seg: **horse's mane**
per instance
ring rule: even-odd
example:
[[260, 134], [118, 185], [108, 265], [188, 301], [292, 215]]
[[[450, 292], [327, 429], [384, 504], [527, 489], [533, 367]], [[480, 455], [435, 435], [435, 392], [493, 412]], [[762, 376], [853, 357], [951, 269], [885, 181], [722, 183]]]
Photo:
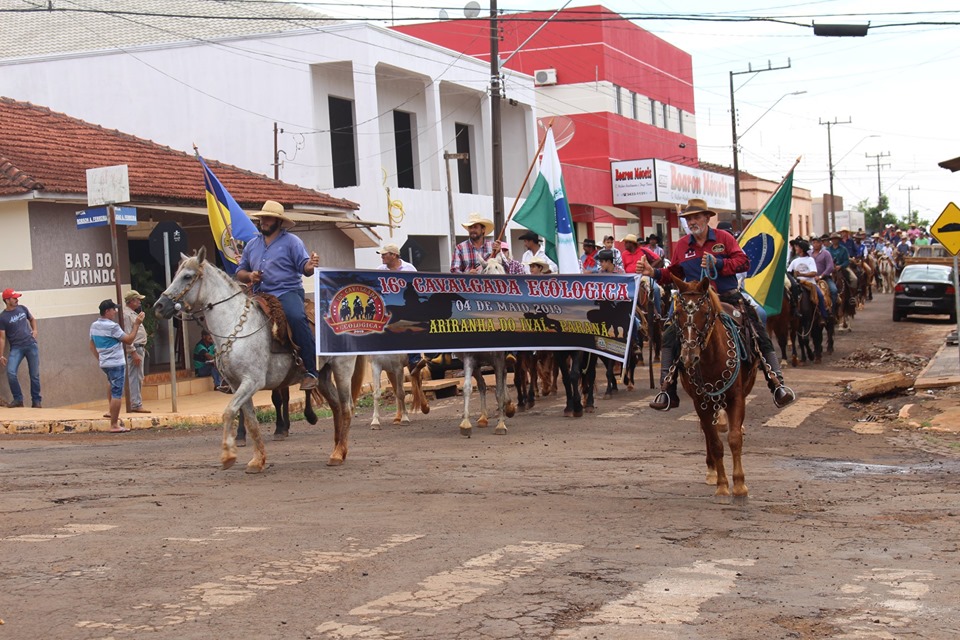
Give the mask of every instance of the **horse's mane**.
[[[714, 312], [718, 314], [722, 313], [722, 306], [718, 295], [712, 286], [708, 286], [705, 293]], [[677, 286], [680, 293], [684, 293], [693, 292], [698, 289], [700, 282], [693, 282], [689, 283], [672, 276]]]

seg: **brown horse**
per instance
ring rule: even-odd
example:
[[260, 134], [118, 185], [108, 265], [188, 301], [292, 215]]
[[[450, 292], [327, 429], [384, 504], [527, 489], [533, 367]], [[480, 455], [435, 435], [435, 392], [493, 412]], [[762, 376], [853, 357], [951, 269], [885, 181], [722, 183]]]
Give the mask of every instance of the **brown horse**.
[[787, 340], [791, 341], [791, 351], [794, 357], [791, 361], [793, 366], [797, 366], [796, 355], [796, 334], [797, 320], [795, 316], [791, 296], [785, 285], [780, 313], [768, 316], [766, 324], [767, 331], [771, 338], [775, 339], [780, 348], [783, 361], [787, 361]]
[[[752, 345], [741, 348], [741, 339], [737, 330], [731, 328], [733, 321], [722, 318], [743, 315], [729, 305], [722, 305], [706, 277], [699, 282], [687, 283], [672, 276], [678, 293], [674, 301], [674, 321], [681, 347], [678, 363], [682, 368], [681, 379], [684, 388], [694, 401], [706, 445], [707, 484], [716, 484], [716, 497], [730, 496], [729, 482], [723, 462], [724, 447], [718, 426], [722, 412], [726, 412], [728, 427], [728, 443], [733, 461], [733, 496], [745, 499], [748, 494], [742, 462], [743, 428], [745, 413], [745, 400], [754, 385], [757, 371], [757, 358], [753, 357], [744, 363], [742, 355], [754, 352]], [[670, 371], [667, 376], [676, 375], [676, 371]]]

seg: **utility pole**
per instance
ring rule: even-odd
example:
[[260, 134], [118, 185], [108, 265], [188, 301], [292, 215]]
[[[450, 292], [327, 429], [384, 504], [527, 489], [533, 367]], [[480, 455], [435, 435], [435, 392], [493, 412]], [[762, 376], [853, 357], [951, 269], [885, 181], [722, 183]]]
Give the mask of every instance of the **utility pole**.
[[830, 204], [829, 203], [830, 221], [830, 232], [834, 232], [836, 228], [834, 196], [834, 169], [832, 157], [831, 126], [841, 124], [848, 124], [852, 122], [849, 116], [847, 121], [838, 121], [836, 116], [833, 121], [826, 121], [820, 120], [819, 124], [827, 126], [828, 138], [828, 152], [829, 174]]
[[913, 212], [912, 207], [911, 200], [912, 190], [917, 190], [920, 188], [917, 186], [910, 186], [908, 187], [900, 187], [899, 190], [902, 191], [907, 191], [908, 195], [908, 213], [907, 218], [908, 222], [916, 222]]
[[738, 227], [738, 231], [743, 231], [744, 227], [741, 206], [739, 162], [738, 155], [738, 146], [737, 123], [735, 102], [734, 75], [753, 74], [765, 71], [769, 71], [786, 69], [791, 67], [789, 57], [786, 66], [776, 67], [772, 67], [772, 63], [768, 61], [768, 68], [753, 69], [751, 64], [748, 64], [748, 70], [744, 71], [729, 71], [731, 115], [734, 181], [735, 199], [735, 205]]
[[880, 205], [880, 201], [882, 194], [880, 171], [881, 167], [891, 167], [888, 163], [881, 164], [879, 159], [890, 156], [889, 151], [877, 154], [865, 154], [865, 157], [870, 158], [874, 158], [876, 162], [876, 165], [868, 165], [868, 168], [877, 168], [878, 196], [878, 210]]
[[492, 188], [494, 233], [495, 237], [501, 232], [504, 225], [504, 211], [502, 153], [500, 65], [499, 54], [499, 33], [497, 0], [490, 0], [490, 37], [491, 113], [492, 161]]
[[449, 160], [465, 160], [469, 159], [469, 153], [455, 153], [445, 152], [443, 156], [445, 161], [447, 184], [449, 227], [449, 240], [450, 248], [449, 252], [451, 256], [454, 254], [456, 246], [455, 231], [454, 200], [453, 196], [451, 174]]

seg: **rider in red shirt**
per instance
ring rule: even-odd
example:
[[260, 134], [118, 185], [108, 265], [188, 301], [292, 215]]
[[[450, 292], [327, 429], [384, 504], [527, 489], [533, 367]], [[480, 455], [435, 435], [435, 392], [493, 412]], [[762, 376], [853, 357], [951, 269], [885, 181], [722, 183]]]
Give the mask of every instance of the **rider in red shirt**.
[[[794, 392], [784, 385], [778, 357], [764, 327], [752, 306], [745, 303], [739, 289], [736, 274], [749, 270], [749, 260], [732, 234], [720, 229], [711, 229], [708, 219], [716, 214], [703, 199], [692, 199], [679, 216], [686, 218], [691, 233], [674, 244], [671, 256], [671, 267], [664, 269], [654, 269], [645, 258], [640, 261], [638, 272], [644, 275], [652, 276], [662, 284], [671, 284], [671, 274], [687, 282], [696, 282], [701, 280], [704, 269], [709, 267], [708, 253], [713, 257], [717, 275], [711, 282], [721, 300], [737, 307], [750, 321], [758, 337], [762, 359], [768, 365], [761, 368], [773, 393], [776, 407], [784, 407], [796, 399]], [[680, 406], [676, 378], [664, 389], [664, 381], [675, 359], [677, 343], [676, 327], [672, 324], [664, 331], [661, 356], [661, 391], [650, 404], [651, 408], [664, 411]]]

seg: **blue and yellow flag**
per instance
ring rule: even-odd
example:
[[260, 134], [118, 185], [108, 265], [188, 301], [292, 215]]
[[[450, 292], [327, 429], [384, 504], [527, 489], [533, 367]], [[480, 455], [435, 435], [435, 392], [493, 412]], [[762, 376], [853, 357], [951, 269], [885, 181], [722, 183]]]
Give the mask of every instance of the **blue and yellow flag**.
[[220, 253], [224, 268], [230, 275], [234, 274], [240, 261], [243, 245], [257, 235], [257, 229], [201, 157], [197, 155], [203, 168], [209, 221], [215, 242]]
[[743, 287], [765, 310], [769, 317], [780, 313], [783, 296], [789, 233], [792, 196], [793, 169], [792, 168], [777, 190], [737, 240], [750, 260], [750, 267]]

